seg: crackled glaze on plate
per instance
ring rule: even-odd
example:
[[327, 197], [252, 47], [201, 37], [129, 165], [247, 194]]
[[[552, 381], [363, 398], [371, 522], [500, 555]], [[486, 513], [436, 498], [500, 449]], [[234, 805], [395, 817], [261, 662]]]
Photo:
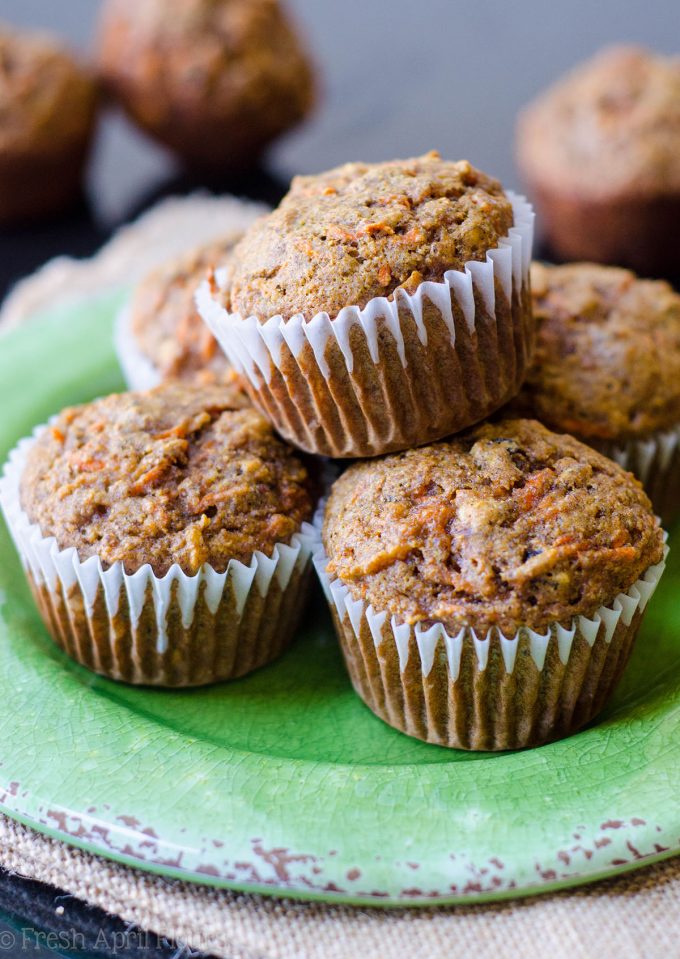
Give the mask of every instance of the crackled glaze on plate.
[[[166, 875], [236, 888], [306, 898], [389, 905], [475, 901], [536, 893], [610, 875], [680, 851], [680, 569], [671, 535], [669, 569], [650, 606], [633, 659], [618, 692], [599, 723], [565, 741], [522, 753], [493, 755], [468, 754], [421, 743], [392, 730], [369, 712], [351, 690], [322, 600], [314, 601], [297, 642], [280, 661], [242, 680], [206, 689], [173, 692], [125, 687], [93, 675], [68, 660], [51, 642], [35, 609], [8, 534], [0, 523], [0, 809], [37, 829], [107, 857]], [[42, 319], [0, 340], [0, 456], [3, 460], [16, 441], [65, 404], [84, 401], [123, 386], [111, 346], [112, 322], [123, 296], [107, 296]]]

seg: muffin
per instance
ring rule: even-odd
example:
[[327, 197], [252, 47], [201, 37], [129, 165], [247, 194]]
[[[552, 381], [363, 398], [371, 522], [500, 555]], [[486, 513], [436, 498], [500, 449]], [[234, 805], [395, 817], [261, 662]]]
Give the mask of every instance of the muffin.
[[512, 406], [523, 414], [533, 416], [554, 430], [568, 432], [614, 459], [641, 479], [658, 513], [669, 523], [680, 511], [680, 296], [664, 281], [642, 280], [626, 269], [583, 263], [558, 266], [532, 265], [532, 303], [538, 326], [536, 356], [522, 391]]
[[607, 48], [543, 94], [523, 112], [518, 125], [518, 164], [536, 204], [551, 250], [561, 259], [587, 260], [631, 267], [648, 276], [675, 275], [680, 271], [680, 235], [676, 227], [680, 216], [680, 58], [658, 56], [636, 47]]
[[79, 663], [115, 680], [162, 686], [192, 686], [240, 676], [274, 659], [291, 640], [301, 612], [308, 582], [310, 543], [305, 531], [313, 510], [313, 486], [307, 467], [274, 436], [268, 423], [252, 408], [243, 408], [241, 394], [220, 386], [199, 386], [172, 382], [148, 392], [115, 395], [64, 411], [13, 452], [0, 487], [0, 500], [46, 626], [56, 643]]
[[149, 273], [135, 289], [130, 304], [119, 314], [115, 339], [116, 351], [130, 389], [148, 389], [167, 379], [196, 380], [206, 383], [234, 380], [234, 373], [223, 352], [198, 313], [195, 304], [195, 291], [213, 266], [226, 262], [241, 233], [235, 233], [175, 258]]
[[533, 216], [524, 199], [505, 194], [500, 184], [465, 162], [448, 162], [434, 152], [418, 158], [377, 164], [352, 163], [317, 176], [297, 178], [277, 210], [253, 223], [237, 246], [229, 266], [198, 291], [199, 310], [244, 381], [253, 400], [284, 437], [304, 450], [334, 457], [372, 456], [424, 443], [462, 429], [490, 414], [518, 391], [532, 352], [534, 324], [531, 316], [528, 275]]
[[270, 142], [308, 115], [314, 101], [314, 75], [304, 44], [279, 0], [184, 0], [174, 5], [169, 16], [167, 0], [106, 0], [101, 27], [99, 61], [104, 82], [135, 122], [158, 140], [178, 152], [189, 165], [205, 173], [219, 174], [251, 167]]
[[480, 426], [458, 438], [380, 459], [353, 464], [334, 484], [326, 507], [317, 565], [324, 582], [352, 683], [364, 702], [382, 719], [409, 735], [446, 746], [477, 750], [499, 750], [533, 746], [568, 735], [590, 721], [603, 707], [625, 667], [644, 609], [664, 568], [664, 535], [639, 482], [615, 463], [571, 437], [553, 434], [534, 420], [509, 420]]
[[0, 224], [11, 224], [60, 212], [77, 198], [82, 188], [83, 170], [94, 125], [97, 102], [97, 87], [91, 76], [74, 61], [70, 54], [50, 38], [42, 35], [20, 33], [0, 23]]

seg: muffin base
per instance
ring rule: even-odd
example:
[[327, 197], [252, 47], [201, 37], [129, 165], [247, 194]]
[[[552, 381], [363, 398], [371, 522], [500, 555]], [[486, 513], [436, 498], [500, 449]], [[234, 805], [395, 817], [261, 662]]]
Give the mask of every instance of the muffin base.
[[197, 304], [201, 314], [242, 379], [254, 403], [288, 441], [308, 452], [339, 458], [375, 456], [434, 441], [468, 427], [504, 405], [518, 392], [533, 351], [534, 323], [530, 307], [529, 270], [534, 213], [522, 198], [514, 197], [515, 226], [497, 249], [488, 252], [486, 262], [468, 262], [465, 271], [449, 271], [442, 282], [423, 282], [412, 296], [399, 290], [393, 301], [381, 297], [370, 301], [363, 309], [349, 305], [333, 320], [322, 312], [307, 322], [301, 314], [287, 321], [275, 316], [265, 323], [226, 312], [208, 283], [199, 290]]
[[548, 185], [532, 181], [529, 191], [535, 200], [549, 250], [561, 261], [589, 261], [631, 268], [644, 277], [676, 277], [680, 269], [680, 237], [677, 227], [680, 217], [680, 196], [622, 196], [600, 200], [562, 193]]
[[55, 152], [33, 152], [0, 155], [0, 224], [9, 225], [56, 215], [75, 203], [82, 194], [84, 168], [89, 151], [90, 139], [82, 143], [65, 145]]
[[449, 636], [439, 624], [427, 630], [398, 623], [385, 612], [377, 612], [351, 597], [348, 587], [338, 580], [331, 580], [326, 573], [327, 562], [318, 531], [314, 562], [328, 600], [350, 678], [355, 691], [376, 715], [405, 734], [443, 746], [476, 751], [503, 751], [537, 746], [572, 734], [592, 720], [604, 707], [625, 669], [646, 606], [662, 574], [666, 562], [650, 568], [639, 582], [588, 618], [579, 615], [569, 626], [554, 623], [542, 634], [524, 627], [509, 640], [496, 630], [481, 638], [467, 626], [456, 636]]
[[45, 537], [20, 507], [19, 486], [27, 454], [43, 427], [13, 450], [0, 483], [0, 504], [24, 566], [30, 586], [47, 629], [58, 646], [84, 666], [110, 678], [136, 684], [177, 687], [194, 686], [235, 678], [276, 659], [293, 637], [305, 605], [309, 582], [313, 528], [305, 523], [288, 544], [277, 544], [270, 558], [256, 551], [248, 565], [232, 559], [223, 574], [206, 565], [194, 576], [188, 576], [175, 563], [163, 578], [155, 575], [149, 564], [128, 575], [120, 562], [104, 570], [98, 556], [81, 561], [74, 548], [60, 549], [53, 537]]

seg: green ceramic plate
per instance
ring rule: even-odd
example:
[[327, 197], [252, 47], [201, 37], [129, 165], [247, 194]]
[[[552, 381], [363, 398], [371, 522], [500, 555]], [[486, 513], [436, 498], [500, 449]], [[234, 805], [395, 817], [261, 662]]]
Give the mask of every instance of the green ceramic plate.
[[[278, 662], [242, 680], [203, 690], [172, 692], [130, 688], [98, 678], [72, 663], [52, 645], [37, 615], [8, 536], [0, 520], [0, 802], [2, 810], [41, 831], [110, 858], [167, 875], [239, 889], [339, 901], [396, 905], [500, 898], [539, 892], [613, 874], [680, 851], [680, 566], [674, 560], [649, 610], [633, 661], [614, 700], [598, 724], [566, 741], [517, 754], [473, 755], [423, 744], [399, 734], [374, 717], [352, 692], [322, 604], [317, 599], [293, 648]], [[3, 459], [19, 437], [67, 403], [84, 401], [122, 386], [110, 344], [112, 318], [121, 298], [110, 296], [39, 320], [0, 341], [0, 455]]]

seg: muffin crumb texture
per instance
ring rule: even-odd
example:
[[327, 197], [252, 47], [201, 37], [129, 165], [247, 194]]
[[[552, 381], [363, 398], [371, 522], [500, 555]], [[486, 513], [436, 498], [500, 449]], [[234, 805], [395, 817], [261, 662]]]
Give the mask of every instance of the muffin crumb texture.
[[319, 175], [294, 178], [290, 191], [277, 209], [252, 225], [236, 249], [227, 294], [229, 308], [244, 317], [253, 315], [263, 322], [277, 314], [287, 319], [301, 312], [307, 320], [322, 311], [334, 318], [344, 306], [364, 306], [373, 297], [392, 297], [400, 287], [411, 293], [425, 280], [442, 281], [446, 270], [461, 270], [468, 260], [483, 260], [513, 225], [513, 209], [500, 184], [465, 162], [448, 162], [434, 152], [418, 158], [374, 164], [350, 163]]
[[248, 564], [255, 549], [270, 556], [276, 543], [287, 542], [314, 510], [306, 466], [276, 437], [268, 423], [251, 408], [246, 407], [241, 393], [222, 387], [191, 387], [173, 382], [146, 393], [114, 395], [85, 406], [65, 410], [46, 428], [30, 451], [20, 486], [21, 505], [31, 521], [40, 525], [42, 536], [55, 536], [59, 548], [76, 547], [80, 561], [97, 555], [105, 568], [119, 561], [130, 574], [148, 562], [156, 575], [163, 576], [175, 562], [191, 576], [207, 562], [218, 572], [225, 571], [231, 558]]
[[352, 595], [406, 623], [440, 624], [453, 636], [464, 626], [472, 626], [480, 636], [496, 626], [509, 638], [522, 626], [540, 631], [556, 621], [568, 626], [575, 615], [591, 616], [602, 604], [609, 604], [663, 557], [663, 535], [639, 482], [613, 462], [569, 436], [555, 435], [533, 420], [509, 420], [485, 425], [452, 440], [352, 466], [335, 484], [327, 506], [322, 539], [329, 559], [328, 572], [347, 585]]
[[521, 164], [527, 174], [538, 181], [551, 184], [567, 195], [572, 190], [595, 197], [635, 192], [646, 194], [680, 193], [680, 57], [656, 56], [637, 46], [619, 46], [607, 48], [560, 80], [526, 109], [520, 121], [518, 144]]
[[202, 382], [228, 377], [231, 370], [227, 359], [199, 314], [195, 305], [195, 291], [212, 268], [224, 267], [240, 234], [205, 245], [171, 261], [150, 273], [137, 287], [130, 308], [130, 328], [137, 346], [163, 378], [189, 379], [200, 378]]
[[537, 345], [534, 361], [515, 408], [536, 417], [550, 427], [593, 440], [619, 440], [641, 438], [680, 426], [680, 296], [664, 281], [641, 280], [625, 269], [580, 263], [557, 266], [533, 264], [531, 274], [533, 306], [537, 322]]

